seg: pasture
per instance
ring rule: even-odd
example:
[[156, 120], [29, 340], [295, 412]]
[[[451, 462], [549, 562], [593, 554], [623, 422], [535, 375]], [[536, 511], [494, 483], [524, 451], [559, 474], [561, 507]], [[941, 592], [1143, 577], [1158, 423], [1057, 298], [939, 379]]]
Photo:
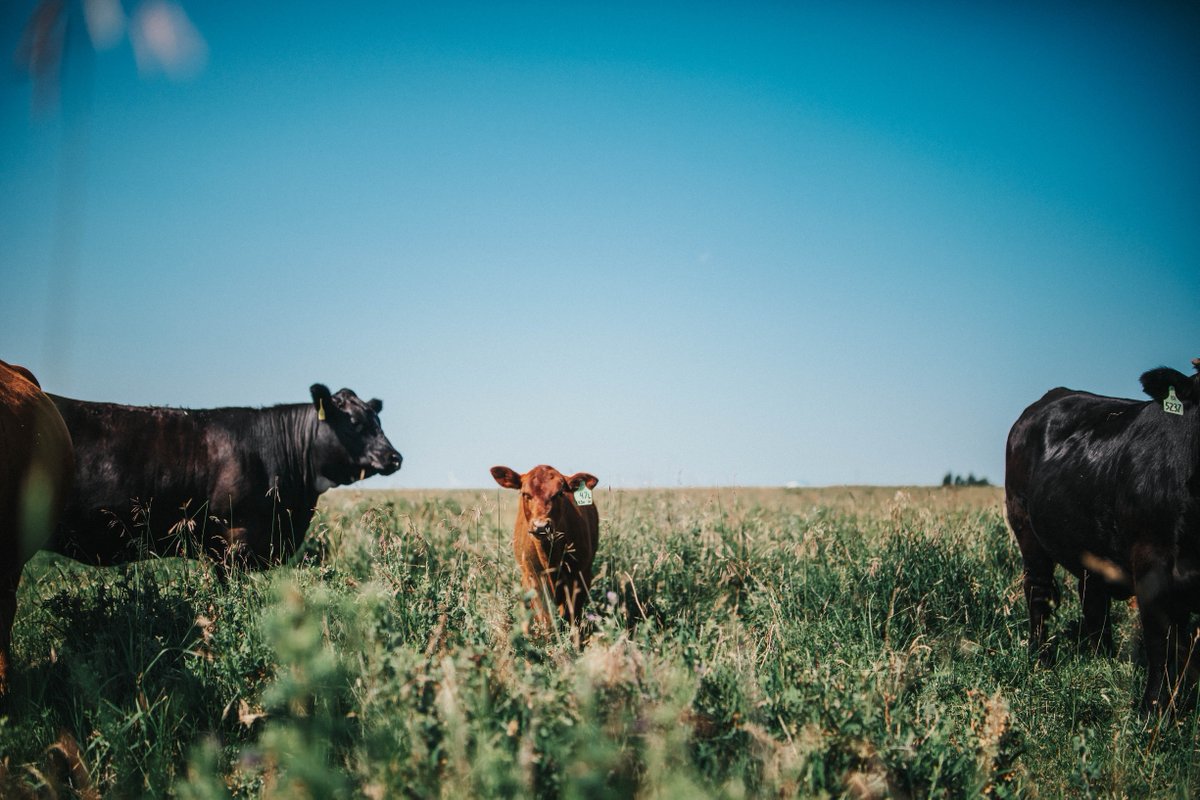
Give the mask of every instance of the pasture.
[[1142, 720], [1134, 709], [1142, 681], [1136, 615], [1117, 604], [1115, 659], [1080, 654], [1066, 639], [1080, 611], [1070, 582], [1050, 630], [1057, 635], [1055, 668], [1037, 668], [1029, 659], [1019, 554], [1003, 517], [999, 488], [595, 491], [602, 522], [586, 647], [563, 632], [548, 640], [531, 635], [511, 549], [514, 492], [335, 490], [323, 497], [304, 553], [290, 566], [255, 574], [237, 572], [222, 586], [208, 565], [170, 558], [99, 570], [43, 553], [26, 567], [15, 631], [13, 692], [0, 708], [0, 796], [50, 797], [73, 759], [59, 737], [75, 740], [94, 789], [107, 797], [728, 797], [1192, 797], [1200, 795], [1200, 715], [1190, 711], [1176, 721]]

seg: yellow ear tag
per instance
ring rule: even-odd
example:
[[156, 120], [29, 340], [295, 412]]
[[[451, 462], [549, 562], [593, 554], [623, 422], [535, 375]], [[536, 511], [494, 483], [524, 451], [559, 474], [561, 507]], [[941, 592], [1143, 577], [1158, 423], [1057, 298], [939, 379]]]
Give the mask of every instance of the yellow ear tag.
[[1168, 413], [1179, 415], [1183, 415], [1183, 404], [1177, 397], [1173, 385], [1169, 389], [1169, 393], [1168, 397], [1164, 399], [1163, 404], [1164, 411]]
[[318, 421], [325, 421], [326, 418], [323, 406], [323, 400], [318, 398]]

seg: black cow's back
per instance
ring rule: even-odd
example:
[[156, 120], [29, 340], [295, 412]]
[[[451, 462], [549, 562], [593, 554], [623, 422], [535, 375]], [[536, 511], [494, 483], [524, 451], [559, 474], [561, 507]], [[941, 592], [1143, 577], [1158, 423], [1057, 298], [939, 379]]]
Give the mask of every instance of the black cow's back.
[[74, 440], [77, 454], [76, 485], [50, 548], [90, 564], [114, 564], [151, 555], [196, 555], [203, 551], [221, 562], [234, 561], [255, 567], [269, 566], [291, 555], [305, 535], [320, 494], [331, 487], [398, 470], [403, 459], [384, 435], [378, 416], [383, 401], [364, 401], [348, 388], [332, 393], [322, 383], [310, 386], [312, 402], [260, 408], [222, 408], [195, 410], [99, 403], [52, 396]]
[[[119, 564], [150, 555], [192, 555], [217, 549], [226, 529], [255, 523], [282, 500], [269, 496], [275, 477], [286, 470], [280, 444], [260, 431], [264, 415], [284, 415], [293, 407], [195, 410], [97, 403], [52, 396], [77, 444], [77, 481], [50, 549], [89, 564]], [[289, 498], [293, 518], [306, 528], [317, 494], [311, 490]]]
[[[1011, 429], [1007, 448], [1005, 487], [1010, 508], [1018, 503], [1033, 522], [1033, 535], [1057, 563], [1079, 577], [1083, 569], [1081, 554], [1094, 553], [1127, 568], [1117, 543], [1115, 494], [1119, 489], [1119, 473], [1114, 464], [1125, 460], [1119, 452], [1123, 446], [1120, 430], [1128, 427], [1140, 403], [1061, 389], [1052, 390], [1025, 411]], [[1098, 427], [1106, 432], [1100, 438], [1093, 435]]]
[[1127, 595], [1130, 590], [1130, 550], [1134, 537], [1168, 537], [1187, 496], [1189, 446], [1156, 402], [1107, 397], [1056, 388], [1025, 410], [1010, 432], [1006, 457], [1006, 493], [1009, 504], [1020, 504], [1031, 520], [1037, 540], [1063, 566], [1078, 577], [1082, 574], [1084, 557], [1104, 559], [1122, 570], [1123, 574], [1107, 573], [1114, 592]]

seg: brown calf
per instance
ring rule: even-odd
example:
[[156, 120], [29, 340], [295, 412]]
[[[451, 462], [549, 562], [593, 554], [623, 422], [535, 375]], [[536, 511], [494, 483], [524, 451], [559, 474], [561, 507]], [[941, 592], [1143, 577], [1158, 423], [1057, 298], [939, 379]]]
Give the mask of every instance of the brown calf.
[[0, 695], [7, 693], [9, 649], [16, 604], [16, 594], [22, 568], [26, 561], [50, 539], [65, 499], [74, 466], [71, 438], [59, 413], [29, 370], [0, 361]]
[[546, 599], [552, 597], [562, 619], [575, 624], [588, 600], [588, 593], [592, 578], [592, 565], [597, 550], [599, 517], [590, 492], [599, 480], [589, 473], [580, 472], [567, 477], [552, 467], [541, 464], [523, 475], [503, 466], [492, 467], [491, 473], [500, 486], [517, 490], [520, 494], [514, 532], [514, 550], [524, 587], [535, 591], [533, 609], [540, 623], [549, 631], [553, 624], [546, 607]]

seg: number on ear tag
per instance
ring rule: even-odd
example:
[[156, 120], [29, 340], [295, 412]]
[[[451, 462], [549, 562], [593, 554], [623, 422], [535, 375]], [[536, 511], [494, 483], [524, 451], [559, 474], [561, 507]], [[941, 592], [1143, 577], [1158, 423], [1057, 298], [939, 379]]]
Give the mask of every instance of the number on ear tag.
[[1163, 402], [1163, 407], [1164, 411], [1171, 414], [1183, 415], [1183, 404], [1177, 397], [1173, 386], [1170, 386], [1168, 395]]
[[593, 505], [593, 496], [591, 490], [587, 488], [586, 484], [582, 484], [574, 493], [575, 502], [577, 506], [588, 506]]

